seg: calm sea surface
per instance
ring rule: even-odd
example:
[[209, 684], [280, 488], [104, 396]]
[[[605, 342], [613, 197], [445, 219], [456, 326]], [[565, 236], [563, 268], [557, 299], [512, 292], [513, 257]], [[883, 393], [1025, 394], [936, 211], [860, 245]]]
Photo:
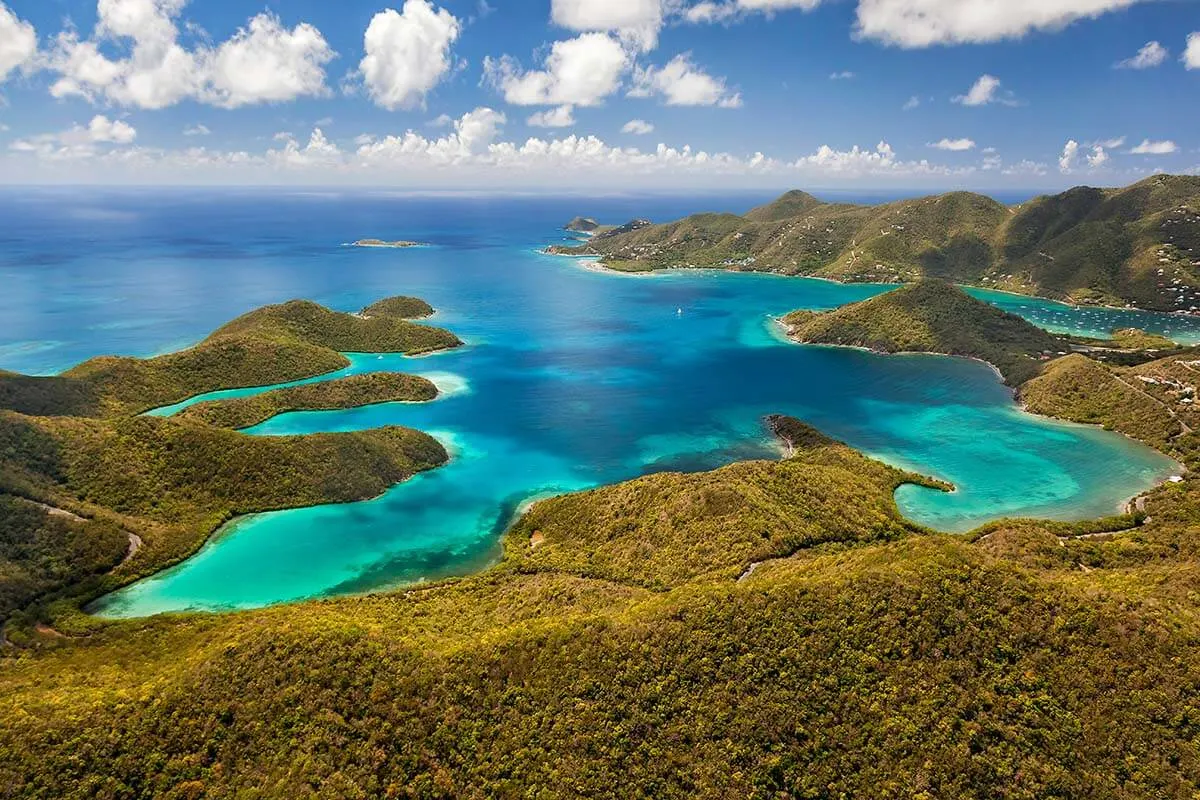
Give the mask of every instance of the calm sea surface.
[[[286, 414], [249, 431], [257, 436], [342, 431], [397, 423], [438, 435], [454, 455], [451, 463], [366, 502], [256, 515], [229, 524], [190, 561], [100, 601], [101, 614], [137, 617], [172, 610], [246, 608], [316, 596], [364, 591], [478, 570], [497, 556], [499, 536], [523, 503], [536, 497], [618, 481], [657, 470], [704, 470], [745, 458], [778, 457], [759, 420], [766, 413], [790, 413], [882, 460], [952, 482], [954, 494], [906, 486], [896, 496], [906, 516], [937, 529], [960, 532], [1006, 515], [1077, 519], [1113, 514], [1124, 500], [1166, 478], [1177, 468], [1167, 458], [1115, 434], [1024, 415], [990, 369], [976, 362], [933, 356], [878, 356], [857, 351], [792, 345], [781, 340], [770, 317], [798, 308], [826, 309], [874, 295], [886, 288], [748, 274], [676, 273], [648, 278], [590, 273], [573, 260], [539, 255], [537, 249], [564, 237], [557, 227], [577, 213], [620, 222], [639, 215], [662, 221], [700, 210], [750, 208], [767, 196], [551, 198], [423, 197], [356, 192], [37, 191], [0, 194], [0, 368], [50, 375], [91, 356], [111, 353], [147, 356], [187, 347], [232, 317], [267, 303], [303, 297], [349, 311], [395, 293], [421, 296], [440, 309], [434, 321], [459, 333], [467, 348], [426, 358], [358, 356], [343, 374], [391, 369], [428, 375], [444, 389], [441, 399], [425, 405], [389, 404], [348, 411]], [[1117, 327], [1138, 327], [1200, 342], [1200, 321], [1147, 313], [1079, 309], [1010, 295], [975, 293], [1050, 329], [1100, 336]], [[407, 250], [355, 249], [342, 244], [364, 237], [422, 240], [434, 246]]]

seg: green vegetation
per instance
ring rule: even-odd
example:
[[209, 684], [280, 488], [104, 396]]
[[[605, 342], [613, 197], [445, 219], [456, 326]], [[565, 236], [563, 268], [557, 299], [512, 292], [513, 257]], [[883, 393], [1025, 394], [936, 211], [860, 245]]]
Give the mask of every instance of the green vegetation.
[[[107, 585], [86, 587], [90, 595], [163, 568], [193, 553], [216, 528], [234, 516], [253, 512], [368, 499], [417, 472], [444, 464], [448, 457], [439, 442], [424, 434], [399, 427], [358, 432], [290, 437], [254, 437], [193, 422], [147, 417], [107, 419], [69, 418], [33, 418], [0, 411], [0, 489], [17, 492], [60, 507], [87, 512], [139, 536], [146, 546]], [[29, 565], [12, 556], [21, 568], [33, 571], [41, 557], [27, 550]], [[60, 569], [49, 574], [66, 576], [55, 587], [69, 586], [71, 575]], [[75, 558], [65, 551], [58, 557], [69, 562]]]
[[602, 225], [592, 218], [576, 217], [566, 224], [563, 229], [570, 232], [594, 234], [606, 230], [611, 230], [612, 226], [606, 226]]
[[1020, 318], [971, 297], [956, 287], [938, 280], [927, 279], [877, 297], [825, 313], [794, 312], [783, 319], [793, 339], [806, 343], [862, 347], [881, 352], [929, 352], [978, 358], [996, 366], [1010, 385], [1016, 386], [1037, 374], [1041, 366], [1041, 360], [1065, 346], [1062, 341]]
[[195, 551], [215, 529], [232, 517], [253, 512], [368, 499], [418, 472], [444, 464], [448, 457], [440, 443], [425, 434], [401, 428], [296, 437], [250, 437], [226, 429], [250, 426], [285, 411], [347, 408], [379, 402], [432, 400], [438, 389], [425, 378], [388, 373], [370, 374], [264, 392], [257, 396], [196, 404], [174, 419], [134, 416], [139, 410], [209, 390], [287, 380], [339, 368], [348, 363], [340, 351], [418, 353], [459, 343], [450, 332], [413, 324], [406, 318], [428, 316], [433, 310], [420, 299], [399, 297], [382, 300], [354, 316], [300, 301], [260, 309], [229, 323], [193, 349], [153, 359], [95, 358], [59, 377], [40, 378], [0, 373], [0, 624], [23, 608], [21, 619], [41, 619], [48, 603], [66, 597], [76, 604], [181, 560]]
[[197, 421], [222, 428], [239, 429], [251, 427], [280, 414], [295, 411], [337, 410], [388, 402], [427, 402], [438, 396], [437, 387], [430, 381], [421, 377], [396, 373], [371, 373], [268, 391], [248, 397], [201, 402], [189, 407], [177, 415], [177, 419]]
[[1120, 372], [1079, 354], [1074, 354], [1051, 363], [1041, 375], [1025, 384], [1021, 390], [1021, 397], [1026, 407], [1032, 412], [1090, 424], [1098, 424], [1127, 434], [1161, 448], [1166, 448], [1170, 440], [1183, 432], [1179, 421], [1170, 409]]
[[419, 319], [432, 316], [436, 311], [423, 299], [403, 296], [395, 296], [378, 301], [368, 306], [362, 310], [361, 315], [367, 317], [388, 316], [403, 319]]
[[800, 550], [829, 542], [866, 542], [900, 538], [920, 529], [901, 518], [891, 495], [900, 483], [915, 482], [940, 488], [928, 480], [887, 467], [827, 439], [798, 421], [773, 417], [775, 430], [787, 435], [794, 455], [782, 463], [748, 461], [706, 474], [657, 474], [626, 483], [541, 502], [524, 516], [507, 538], [509, 559], [523, 571], [551, 570], [658, 590], [678, 586], [712, 572], [735, 576], [752, 563], [785, 557]]
[[119, 564], [129, 549], [128, 535], [112, 523], [86, 520], [75, 515], [11, 495], [0, 494], [0, 622], [46, 593], [63, 586], [83, 584], [94, 576], [103, 574]]
[[554, 253], [600, 255], [606, 265], [617, 270], [640, 271], [685, 267], [741, 269], [823, 277], [846, 281], [904, 282], [931, 277], [1083, 303], [1131, 304], [1156, 310], [1185, 311], [1200, 305], [1200, 177], [1157, 175], [1125, 189], [1074, 189], [1059, 195], [1039, 198], [1011, 209], [980, 195], [960, 192], [875, 206], [824, 203], [802, 192], [790, 192], [772, 203], [743, 215], [701, 214], [671, 223], [602, 233], [579, 248], [552, 248]]
[[[1192, 478], [1158, 489], [1124, 516], [1077, 525], [1010, 520], [964, 536], [932, 535], [900, 517], [892, 493], [904, 481], [950, 489], [874, 461], [790, 417], [766, 420], [790, 456], [693, 475], [667, 473], [539, 503], [506, 534], [502, 562], [480, 575], [368, 597], [349, 597], [226, 615], [181, 615], [110, 623], [78, 613], [79, 584], [99, 589], [188, 552], [217, 521], [240, 510], [320, 497], [359, 496], [446, 457], [435, 441], [403, 429], [274, 440], [249, 437], [205, 423], [216, 407], [183, 419], [46, 417], [0, 412], [0, 488], [92, 517], [58, 524], [29, 501], [2, 498], [0, 570], [22, 570], [10, 606], [40, 598], [0, 646], [0, 795], [51, 798], [337, 797], [950, 798], [1184, 798], [1200, 794], [1199, 489]], [[1129, 428], [1168, 453], [1187, 453], [1200, 360], [1188, 352], [1129, 367], [1109, 367], [1077, 354], [1055, 361], [1020, 391], [1055, 410]], [[1021, 371], [1032, 340], [1009, 319], [941, 283], [924, 282], [834, 315], [792, 319], [886, 342], [997, 349]], [[146, 547], [109, 576], [123, 530], [146, 535]], [[113, 527], [73, 550], [64, 543], [83, 524]]]
[[1123, 349], [1144, 351], [1145, 350], [1175, 350], [1178, 346], [1171, 340], [1161, 335], [1148, 333], [1142, 330], [1133, 328], [1115, 330], [1112, 335], [1112, 341], [1118, 347]]
[[369, 307], [358, 315], [333, 311], [311, 302], [296, 301], [255, 310], [222, 327], [193, 348], [150, 359], [103, 357], [90, 360], [54, 378], [34, 378], [0, 372], [0, 408], [33, 415], [101, 416], [137, 413], [214, 390], [276, 384], [307, 378], [344, 368], [349, 363], [342, 353], [355, 352], [421, 354], [462, 344], [451, 332], [410, 322], [405, 317], [431, 314], [428, 304], [409, 298], [392, 298]]
[[28, 376], [0, 370], [0, 409], [5, 409], [28, 415], [41, 416], [63, 415], [70, 416], [95, 416], [100, 413], [101, 403], [95, 387], [88, 383], [55, 376], [45, 377]]
[[890, 492], [902, 475], [784, 418], [771, 424], [801, 446], [795, 459], [728, 468], [703, 476], [657, 475], [619, 487], [543, 502], [508, 536], [504, 563], [476, 577], [393, 593], [232, 614], [104, 623], [66, 614], [0, 665], [0, 779], [14, 797], [504, 797], [508, 796], [993, 798], [1096, 797], [1188, 797], [1200, 789], [1200, 666], [1193, 586], [1200, 572], [1197, 547], [1166, 556], [1159, 524], [1084, 540], [1069, 526], [1014, 523], [973, 538], [923, 534], [897, 518]]

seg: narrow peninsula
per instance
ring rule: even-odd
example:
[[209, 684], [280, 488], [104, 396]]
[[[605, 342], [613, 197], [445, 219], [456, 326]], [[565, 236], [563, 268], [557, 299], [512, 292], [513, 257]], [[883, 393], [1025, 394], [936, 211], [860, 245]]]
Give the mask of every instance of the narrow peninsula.
[[228, 323], [190, 349], [149, 359], [102, 357], [91, 359], [55, 377], [32, 377], [0, 372], [0, 408], [36, 416], [61, 415], [91, 417], [131, 415], [216, 390], [269, 385], [311, 378], [349, 366], [345, 352], [423, 354], [455, 348], [463, 343], [451, 332], [411, 321], [433, 314], [428, 304], [414, 298], [400, 297], [380, 301], [355, 314], [331, 310], [303, 299], [260, 308]]
[[422, 377], [397, 373], [370, 373], [274, 390], [249, 397], [202, 402], [184, 409], [177, 419], [199, 421], [219, 428], [242, 429], [257, 425], [277, 415], [297, 411], [317, 411], [347, 409], [389, 402], [427, 402], [438, 398], [438, 389], [431, 381]]
[[1065, 341], [1018, 317], [968, 295], [957, 287], [942, 281], [927, 279], [868, 300], [823, 313], [800, 311], [790, 313], [782, 320], [791, 338], [802, 343], [858, 347], [884, 353], [916, 352], [945, 354], [980, 359], [996, 367], [1008, 384], [1015, 387], [1037, 374], [1043, 362], [1054, 357], [1068, 347]]

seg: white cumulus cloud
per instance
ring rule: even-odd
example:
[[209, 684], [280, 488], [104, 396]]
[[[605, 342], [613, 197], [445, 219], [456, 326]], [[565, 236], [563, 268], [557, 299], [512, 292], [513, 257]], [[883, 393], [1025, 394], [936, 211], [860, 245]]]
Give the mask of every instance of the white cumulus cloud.
[[186, 127], [183, 131], [183, 135], [191, 137], [198, 136], [206, 136], [211, 134], [211, 130], [204, 124], [197, 124], [197, 125]]
[[966, 106], [975, 107], [996, 103], [1007, 105], [1016, 105], [1015, 100], [1010, 92], [1001, 92], [1002, 82], [994, 76], [985, 73], [971, 87], [966, 94], [953, 97], [952, 102]]
[[450, 49], [461, 33], [461, 22], [447, 10], [434, 8], [427, 0], [406, 0], [401, 13], [389, 8], [378, 13], [372, 19], [364, 35], [364, 56], [360, 63], [359, 72], [369, 95], [379, 106], [391, 110], [416, 107], [422, 104], [425, 97], [451, 70], [452, 63]]
[[1157, 67], [1164, 63], [1169, 56], [1169, 51], [1157, 41], [1150, 41], [1140, 48], [1136, 55], [1118, 62], [1114, 66], [1119, 69], [1130, 69], [1139, 70]]
[[130, 144], [137, 138], [136, 130], [126, 122], [119, 120], [114, 121], [103, 115], [97, 115], [90, 122], [87, 128], [87, 137], [91, 142], [102, 143]]
[[485, 79], [502, 94], [507, 102], [516, 105], [594, 106], [619, 89], [623, 75], [630, 65], [629, 56], [618, 40], [605, 33], [585, 33], [573, 39], [555, 42], [546, 58], [542, 69], [524, 71], [516, 60], [508, 56], [497, 59], [485, 58], [484, 67]]
[[45, 134], [26, 139], [20, 139], [10, 144], [10, 149], [17, 152], [32, 153], [45, 160], [74, 160], [94, 157], [99, 151], [96, 145], [105, 144], [120, 146], [130, 145], [136, 140], [137, 132], [133, 126], [122, 120], [113, 120], [103, 115], [95, 115], [86, 126], [76, 125], [64, 132], [53, 134]]
[[954, 139], [944, 138], [937, 142], [931, 143], [927, 146], [937, 149], [954, 152], [961, 152], [968, 151], [975, 148], [976, 144], [974, 141], [968, 138], [962, 138]]
[[1109, 161], [1109, 156], [1103, 146], [1098, 144], [1092, 146], [1091, 153], [1087, 156], [1087, 160], [1090, 167], [1094, 169], [1099, 168]]
[[252, 104], [287, 101], [302, 96], [317, 96], [326, 93], [324, 66], [335, 56], [318, 29], [304, 22], [288, 31], [277, 17], [263, 12], [251, 20], [248, 25], [208, 55], [210, 88], [209, 93], [210, 102], [226, 108], [234, 108]]
[[1078, 20], [1095, 17], [1132, 6], [1145, 0], [858, 0], [856, 36], [906, 48], [921, 48], [936, 45], [991, 42], [1019, 38], [1033, 31], [1051, 31], [1060, 29]]
[[369, 137], [362, 141], [356, 155], [363, 163], [372, 164], [444, 166], [463, 163], [486, 153], [497, 137], [506, 121], [505, 114], [486, 107], [481, 107], [465, 114], [454, 122], [454, 131], [437, 139], [430, 139], [411, 130], [399, 136], [391, 135], [381, 138]]
[[311, 167], [315, 166], [336, 167], [343, 165], [343, 152], [328, 139], [319, 127], [314, 129], [307, 144], [303, 146], [288, 134], [277, 135], [276, 139], [284, 142], [283, 148], [270, 150], [266, 153], [266, 161], [277, 165], [289, 167]]
[[534, 127], [554, 128], [569, 127], [574, 125], [573, 106], [565, 105], [552, 109], [535, 113], [528, 118], [527, 124]]
[[703, 1], [682, 10], [681, 15], [684, 20], [691, 23], [710, 23], [725, 22], [742, 18], [756, 12], [770, 15], [780, 11], [794, 10], [809, 11], [819, 6], [824, 0], [721, 0], [701, 0]]
[[1182, 58], [1182, 60], [1188, 70], [1200, 69], [1200, 32], [1193, 32], [1188, 36], [1186, 49]]
[[641, 119], [633, 119], [628, 122], [622, 127], [621, 132], [626, 134], [639, 135], [647, 135], [653, 132], [655, 129], [654, 125]]
[[725, 108], [739, 108], [742, 104], [741, 95], [727, 88], [725, 79], [713, 77], [692, 62], [689, 54], [680, 54], [662, 67], [649, 66], [636, 68], [634, 76], [634, 85], [628, 95], [635, 97], [661, 96], [667, 105], [684, 106], [717, 106]]
[[0, 1], [0, 83], [4, 82], [10, 73], [18, 69], [25, 68], [32, 64], [37, 51], [38, 38], [33, 25], [18, 18], [4, 3]]
[[1141, 143], [1130, 150], [1130, 154], [1147, 155], [1168, 155], [1177, 152], [1178, 148], [1177, 144], [1173, 141], [1168, 140], [1156, 141], [1146, 139]]
[[578, 32], [615, 32], [626, 40], [634, 42], [643, 50], [651, 50], [656, 46], [658, 34], [663, 24], [666, 10], [665, 6], [674, 5], [673, 0], [551, 0], [551, 18], [556, 25]]
[[1079, 154], [1079, 143], [1073, 139], [1067, 142], [1059, 159], [1059, 167], [1061, 172], [1066, 173], [1071, 172], [1075, 165]]
[[[177, 20], [187, 0], [99, 0], [97, 25], [91, 38], [84, 39], [73, 29], [64, 30], [57, 37], [47, 59], [47, 67], [58, 75], [50, 90], [54, 97], [81, 96], [92, 101], [106, 100], [121, 105], [150, 109], [166, 108], [187, 99], [230, 108], [256, 103], [277, 102], [326, 93], [324, 67], [335, 55], [317, 29], [304, 23], [288, 30], [274, 14], [263, 12], [252, 18], [232, 38], [214, 47], [203, 45], [189, 49], [180, 44]], [[108, 52], [127, 50], [123, 57], [110, 58]]]

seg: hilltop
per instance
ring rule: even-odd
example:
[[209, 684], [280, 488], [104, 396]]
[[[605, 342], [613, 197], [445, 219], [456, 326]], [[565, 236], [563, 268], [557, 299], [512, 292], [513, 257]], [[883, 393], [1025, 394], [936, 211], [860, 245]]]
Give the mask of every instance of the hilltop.
[[927, 279], [867, 300], [820, 314], [801, 311], [790, 313], [783, 320], [791, 337], [803, 343], [861, 347], [885, 353], [916, 352], [938, 353], [976, 358], [996, 366], [1009, 384], [1016, 386], [1038, 373], [1042, 361], [1067, 347], [1062, 340], [1020, 318], [974, 298], [952, 285], [938, 280]]
[[774, 202], [744, 214], [698, 214], [678, 221], [610, 232], [576, 248], [553, 248], [554, 252], [597, 256], [612, 269], [634, 271], [692, 267], [735, 269], [821, 277], [851, 282], [907, 282], [929, 277], [1082, 303], [1127, 304], [1162, 311], [1200, 310], [1200, 177], [1161, 175], [1122, 189], [1077, 188], [1057, 195], [1041, 197], [1011, 208], [983, 195], [961, 192], [871, 206], [827, 203], [803, 192], [789, 192]]

